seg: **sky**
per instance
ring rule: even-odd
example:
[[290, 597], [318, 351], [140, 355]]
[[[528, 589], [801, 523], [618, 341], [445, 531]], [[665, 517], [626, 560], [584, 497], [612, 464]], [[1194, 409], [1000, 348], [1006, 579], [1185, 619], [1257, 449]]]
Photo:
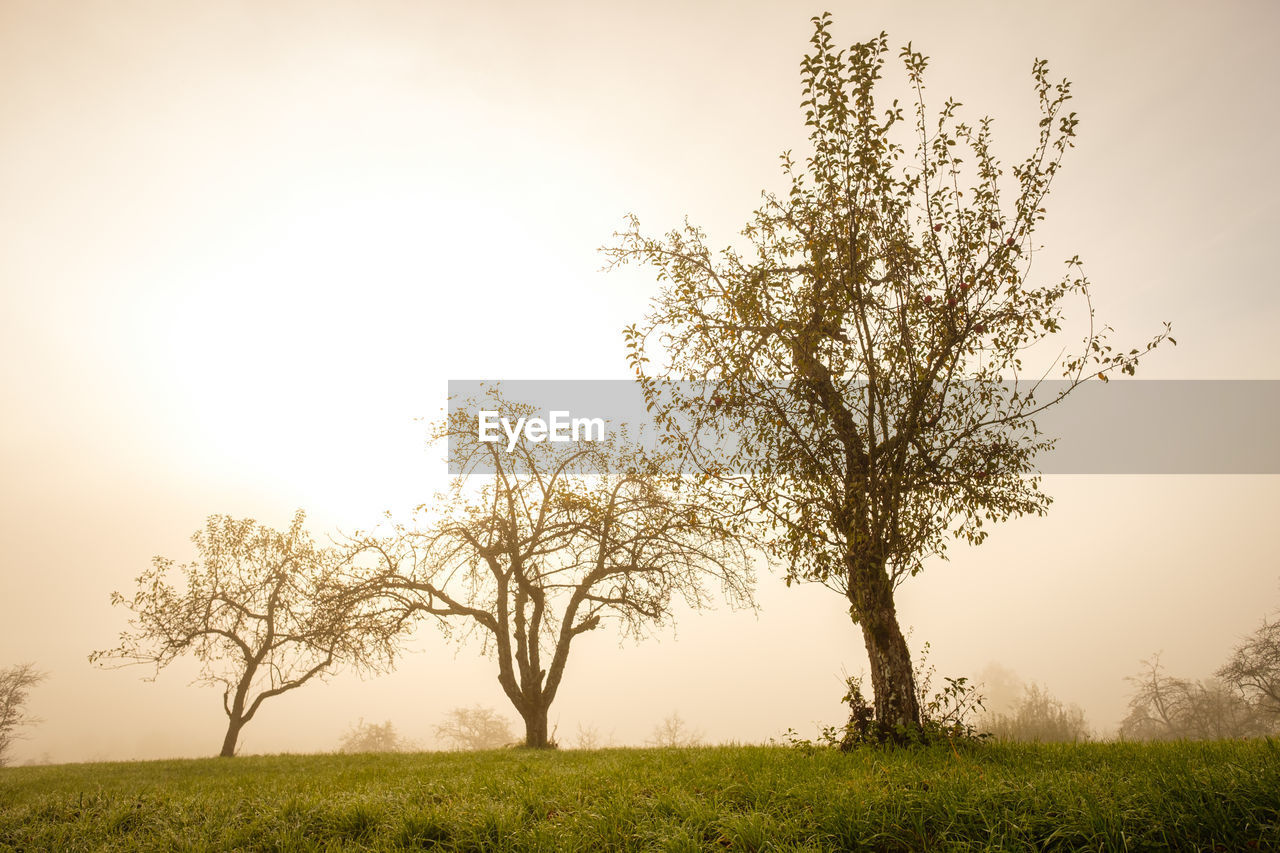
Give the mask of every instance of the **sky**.
[[[18, 761], [151, 758], [215, 753], [225, 725], [216, 691], [190, 687], [183, 663], [146, 682], [144, 670], [91, 668], [88, 652], [113, 645], [126, 614], [108, 604], [157, 554], [190, 559], [189, 537], [212, 512], [248, 516], [282, 528], [300, 506], [317, 533], [356, 529], [428, 499], [446, 478], [440, 450], [424, 446], [428, 420], [443, 410], [448, 379], [627, 379], [621, 327], [639, 319], [658, 286], [643, 268], [604, 273], [599, 252], [630, 211], [656, 233], [690, 218], [720, 244], [731, 243], [766, 189], [781, 189], [777, 155], [804, 143], [798, 69], [817, 13], [829, 8], [839, 43], [887, 34], [930, 55], [929, 95], [959, 99], [967, 116], [994, 116], [997, 152], [1016, 161], [1034, 133], [1033, 58], [1073, 81], [1080, 136], [1050, 197], [1040, 272], [1077, 253], [1087, 264], [1099, 313], [1123, 340], [1144, 340], [1170, 320], [1180, 345], [1155, 353], [1139, 375], [1167, 379], [1280, 379], [1274, 336], [1280, 301], [1272, 257], [1280, 176], [1267, 159], [1280, 123], [1280, 61], [1270, 44], [1280, 13], [1273, 3], [797, 3], [223, 2], [0, 0], [0, 390], [0, 665], [33, 660], [51, 677], [32, 694], [31, 710], [43, 720], [16, 749]], [[1207, 677], [1241, 637], [1280, 606], [1280, 569], [1270, 533], [1280, 502], [1276, 476], [1049, 476], [1050, 515], [1003, 524], [984, 545], [930, 566], [899, 591], [899, 616], [942, 675], [976, 675], [994, 662], [1082, 707], [1098, 731], [1113, 731], [1125, 712], [1128, 677], [1156, 650], [1173, 673]], [[568, 743], [581, 724], [620, 744], [639, 744], [673, 710], [712, 740], [755, 742], [841, 720], [842, 677], [866, 668], [861, 640], [838, 596], [764, 575], [757, 612], [682, 613], [676, 629], [625, 645], [602, 633], [577, 644], [550, 719]], [[386, 720], [425, 745], [448, 708], [481, 703], [515, 717], [498, 688], [494, 663], [424, 627], [395, 673], [365, 681], [345, 673], [267, 703], [242, 738], [244, 752], [329, 750], [356, 719]]]

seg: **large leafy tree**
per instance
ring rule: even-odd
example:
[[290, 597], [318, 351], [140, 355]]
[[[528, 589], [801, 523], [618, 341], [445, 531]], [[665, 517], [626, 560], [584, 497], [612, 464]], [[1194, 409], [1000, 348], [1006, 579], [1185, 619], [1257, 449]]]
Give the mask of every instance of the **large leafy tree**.
[[[900, 54], [914, 105], [881, 104], [876, 95], [888, 51], [886, 35], [836, 50], [825, 15], [814, 19], [813, 51], [801, 63], [809, 152], [801, 162], [784, 153], [781, 167], [791, 186], [783, 195], [766, 194], [735, 246], [713, 251], [703, 230], [689, 224], [656, 238], [644, 235], [635, 217], [606, 251], [613, 265], [635, 262], [653, 267], [663, 285], [644, 321], [625, 330], [631, 363], [658, 415], [689, 458], [770, 530], [769, 547], [786, 565], [787, 581], [819, 581], [842, 594], [862, 632], [869, 661], [878, 733], [896, 737], [922, 721], [908, 649], [895, 611], [895, 588], [954, 540], [981, 543], [988, 524], [1048, 508], [1033, 460], [1053, 443], [1036, 429], [1035, 416], [1090, 377], [1133, 372], [1140, 356], [1167, 336], [1167, 330], [1140, 349], [1117, 351], [1108, 342], [1108, 329], [1095, 325], [1088, 280], [1074, 257], [1061, 277], [1043, 281], [1030, 277], [1030, 263], [1047, 193], [1077, 132], [1068, 82], [1052, 82], [1045, 62], [1036, 60], [1031, 72], [1040, 115], [1038, 139], [1030, 154], [1007, 174], [992, 151], [992, 119], [964, 122], [953, 99], [935, 113], [924, 103], [926, 57], [907, 45]], [[1077, 299], [1082, 343], [1060, 358], [1038, 366], [1029, 357], [1032, 347], [1064, 332], [1068, 302]], [[1037, 384], [1047, 368], [1063, 375], [1051, 392]], [[705, 380], [693, 388], [661, 380]]]
[[228, 721], [220, 756], [233, 757], [242, 728], [251, 721], [266, 700], [296, 689], [343, 664], [359, 669], [377, 670], [391, 663], [399, 635], [409, 624], [401, 611], [380, 608], [376, 602], [353, 594], [362, 581], [353, 571], [348, 555], [336, 549], [318, 546], [304, 528], [304, 514], [299, 511], [286, 531], [278, 531], [252, 520], [214, 514], [192, 538], [200, 559], [183, 565], [159, 556], [137, 580], [133, 596], [112, 593], [112, 602], [131, 611], [131, 628], [122, 633], [117, 648], [92, 653], [89, 660], [152, 665], [157, 672], [181, 656], [192, 656], [201, 663], [199, 682], [222, 686], [222, 702]]
[[[549, 747], [548, 712], [563, 681], [572, 644], [584, 635], [611, 624], [625, 636], [639, 637], [672, 619], [678, 600], [697, 609], [709, 603], [708, 583], [718, 584], [732, 603], [750, 603], [753, 579], [745, 543], [703, 491], [671, 474], [663, 458], [614, 439], [576, 444], [518, 442], [509, 452], [504, 442], [483, 442], [478, 435], [476, 402], [459, 404], [441, 424], [434, 438], [448, 441], [456, 475], [447, 493], [420, 509], [420, 517], [386, 535], [364, 538], [362, 548], [377, 557], [382, 571], [367, 593], [401, 606], [405, 613], [436, 617], [447, 628], [464, 625], [464, 634], [477, 631], [496, 660], [500, 685], [524, 723], [527, 747]], [[514, 421], [532, 410], [496, 399], [489, 407]]]

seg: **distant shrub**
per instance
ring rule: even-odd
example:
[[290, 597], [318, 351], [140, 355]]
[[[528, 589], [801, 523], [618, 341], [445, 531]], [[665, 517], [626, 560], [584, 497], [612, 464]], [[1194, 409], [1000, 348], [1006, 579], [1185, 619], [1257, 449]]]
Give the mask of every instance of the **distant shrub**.
[[653, 728], [648, 743], [653, 746], [661, 748], [671, 748], [696, 746], [702, 743], [702, 733], [691, 728], [688, 724], [677, 712], [673, 711], [670, 715], [665, 718]]
[[612, 745], [613, 741], [612, 731], [607, 738], [603, 736], [600, 730], [596, 725], [579, 723], [577, 727], [577, 735], [573, 747], [580, 750], [591, 750], [598, 749]]
[[469, 708], [465, 707], [455, 708], [448, 712], [443, 722], [436, 726], [436, 735], [454, 750], [479, 750], [496, 749], [508, 746], [518, 740], [512, 731], [512, 724], [508, 719], [501, 716], [493, 709], [477, 705]]
[[338, 751], [349, 754], [366, 753], [408, 752], [417, 750], [416, 744], [398, 734], [390, 720], [380, 724], [374, 723], [366, 723], [362, 718], [343, 735]]
[[1065, 703], [1051, 694], [1044, 686], [1033, 683], [1025, 687], [1023, 695], [1009, 711], [983, 716], [980, 727], [999, 740], [1048, 743], [1067, 742], [1084, 742], [1090, 740], [1090, 731], [1083, 711], [1078, 705]]

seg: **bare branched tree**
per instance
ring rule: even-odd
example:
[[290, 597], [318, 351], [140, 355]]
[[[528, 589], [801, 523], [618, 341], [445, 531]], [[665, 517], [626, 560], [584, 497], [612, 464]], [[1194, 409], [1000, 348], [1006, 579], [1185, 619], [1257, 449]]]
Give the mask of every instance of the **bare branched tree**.
[[694, 746], [699, 745], [702, 741], [702, 736], [700, 732], [692, 728], [678, 713], [674, 711], [659, 723], [653, 729], [648, 742], [655, 747], [664, 748], [674, 748]]
[[26, 713], [30, 690], [47, 678], [47, 674], [38, 670], [33, 663], [28, 662], [0, 669], [0, 767], [6, 766], [10, 760], [10, 750], [14, 741], [22, 736], [20, 729], [40, 721]]
[[382, 723], [366, 723], [362, 718], [341, 737], [339, 751], [346, 754], [368, 753], [409, 752], [417, 749], [417, 745], [412, 741], [401, 736], [389, 720]]
[[606, 738], [602, 733], [599, 727], [590, 723], [578, 723], [574, 748], [581, 750], [595, 750], [613, 745], [613, 732]]
[[[825, 15], [814, 19], [813, 51], [802, 62], [803, 102], [812, 153], [801, 163], [784, 153], [785, 195], [768, 194], [743, 231], [744, 247], [712, 248], [705, 232], [691, 223], [657, 238], [644, 235], [635, 216], [606, 253], [612, 264], [639, 263], [656, 270], [662, 288], [645, 319], [625, 331], [632, 367], [663, 423], [691, 459], [737, 498], [769, 530], [771, 552], [786, 565], [787, 581], [818, 581], [840, 594], [863, 635], [874, 695], [874, 717], [885, 737], [903, 737], [922, 724], [909, 651], [895, 611], [895, 589], [954, 541], [980, 543], [991, 523], [1048, 509], [1034, 462], [1053, 442], [1037, 430], [1036, 416], [1089, 378], [1133, 373], [1142, 354], [1168, 338], [1167, 331], [1132, 349], [1113, 348], [1105, 327], [1095, 325], [1089, 285], [1077, 258], [1068, 262], [1063, 276], [1041, 283], [1029, 275], [1046, 197], [1077, 131], [1068, 81], [1051, 81], [1046, 63], [1038, 59], [1031, 70], [1040, 123], [1031, 153], [1006, 176], [993, 150], [991, 118], [963, 122], [952, 99], [936, 112], [927, 109], [923, 92], [927, 58], [907, 45], [900, 53], [912, 99], [911, 113], [875, 98], [889, 48], [886, 35], [837, 50]], [[1083, 341], [1060, 349], [1052, 339], [1065, 329], [1068, 300], [1078, 300]], [[720, 449], [727, 434], [739, 439], [729, 458]], [[1038, 380], [1054, 373], [1064, 378], [1055, 391]], [[665, 381], [710, 383], [691, 391]]]
[[202, 665], [197, 682], [221, 686], [228, 724], [219, 755], [233, 757], [242, 728], [253, 719], [264, 701], [297, 688], [342, 664], [361, 670], [376, 670], [390, 664], [399, 634], [407, 625], [403, 612], [382, 610], [352, 594], [362, 580], [338, 549], [318, 547], [303, 527], [304, 514], [299, 510], [287, 531], [279, 532], [253, 520], [214, 515], [192, 538], [200, 560], [184, 565], [156, 556], [150, 569], [137, 578], [137, 589], [131, 597], [113, 592], [112, 602], [131, 610], [131, 629], [122, 633], [117, 648], [94, 652], [89, 659], [118, 665], [151, 664], [157, 673], [180, 656], [193, 655]]
[[1241, 691], [1217, 679], [1199, 681], [1166, 675], [1158, 654], [1144, 662], [1145, 672], [1129, 679], [1136, 689], [1129, 702], [1130, 709], [1120, 728], [1121, 738], [1136, 740], [1219, 739], [1252, 737], [1272, 733], [1276, 727], [1275, 719], [1266, 714]]
[[1265, 712], [1280, 718], [1280, 621], [1264, 621], [1263, 624], [1237, 647], [1228, 661], [1217, 672], [1218, 677], [1244, 692]]
[[455, 750], [469, 751], [499, 749], [515, 743], [517, 739], [513, 733], [510, 721], [491, 708], [477, 705], [473, 707], [461, 707], [452, 709], [435, 729], [436, 736]]
[[[672, 619], [676, 599], [696, 608], [710, 604], [705, 582], [716, 581], [732, 604], [750, 604], [753, 580], [745, 540], [724, 523], [716, 504], [692, 485], [669, 473], [662, 456], [652, 456], [613, 440], [564, 444], [520, 442], [509, 452], [504, 444], [479, 440], [476, 402], [461, 405], [441, 424], [435, 438], [448, 441], [459, 475], [416, 524], [398, 526], [390, 536], [365, 538], [360, 547], [379, 556], [384, 569], [378, 591], [410, 613], [425, 614], [481, 632], [486, 650], [497, 658], [499, 683], [525, 724], [525, 744], [531, 747], [549, 747], [548, 711], [560, 688], [573, 641], [611, 621], [625, 636], [638, 637]], [[488, 407], [513, 420], [531, 411], [495, 399]]]
[[1136, 689], [1129, 702], [1130, 709], [1120, 728], [1120, 737], [1137, 740], [1174, 739], [1186, 736], [1182, 723], [1189, 715], [1188, 707], [1193, 691], [1191, 682], [1165, 674], [1160, 659], [1161, 655], [1157, 653], [1143, 663], [1144, 670], [1140, 675], [1127, 678]]

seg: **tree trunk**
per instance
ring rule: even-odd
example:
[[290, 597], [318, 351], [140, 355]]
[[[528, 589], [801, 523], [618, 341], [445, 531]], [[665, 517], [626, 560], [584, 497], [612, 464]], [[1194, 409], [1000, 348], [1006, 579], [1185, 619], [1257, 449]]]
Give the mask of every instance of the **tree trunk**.
[[874, 698], [874, 714], [877, 721], [890, 729], [906, 731], [920, 727], [921, 713], [917, 697], [910, 653], [898, 623], [894, 607], [890, 600], [888, 607], [863, 616], [861, 628], [869, 660]]
[[526, 728], [526, 735], [525, 746], [531, 748], [548, 748], [552, 746], [548, 738], [548, 704], [542, 701], [536, 701], [528, 703], [528, 709], [523, 715]]
[[897, 619], [892, 584], [880, 561], [872, 559], [850, 573], [849, 597], [853, 607], [852, 612], [861, 628], [869, 661], [872, 684], [874, 716], [881, 736], [896, 740], [919, 729], [922, 722], [910, 653]]
[[230, 721], [219, 757], [234, 757], [239, 734], [246, 722], [246, 702], [255, 672], [265, 652], [265, 646], [258, 656], [246, 660], [246, 667], [236, 687], [235, 695], [228, 706], [226, 693], [223, 698], [224, 709]]
[[238, 736], [243, 725], [243, 721], [238, 718], [230, 718], [229, 723], [220, 754], [220, 757], [234, 757], [237, 744]]

